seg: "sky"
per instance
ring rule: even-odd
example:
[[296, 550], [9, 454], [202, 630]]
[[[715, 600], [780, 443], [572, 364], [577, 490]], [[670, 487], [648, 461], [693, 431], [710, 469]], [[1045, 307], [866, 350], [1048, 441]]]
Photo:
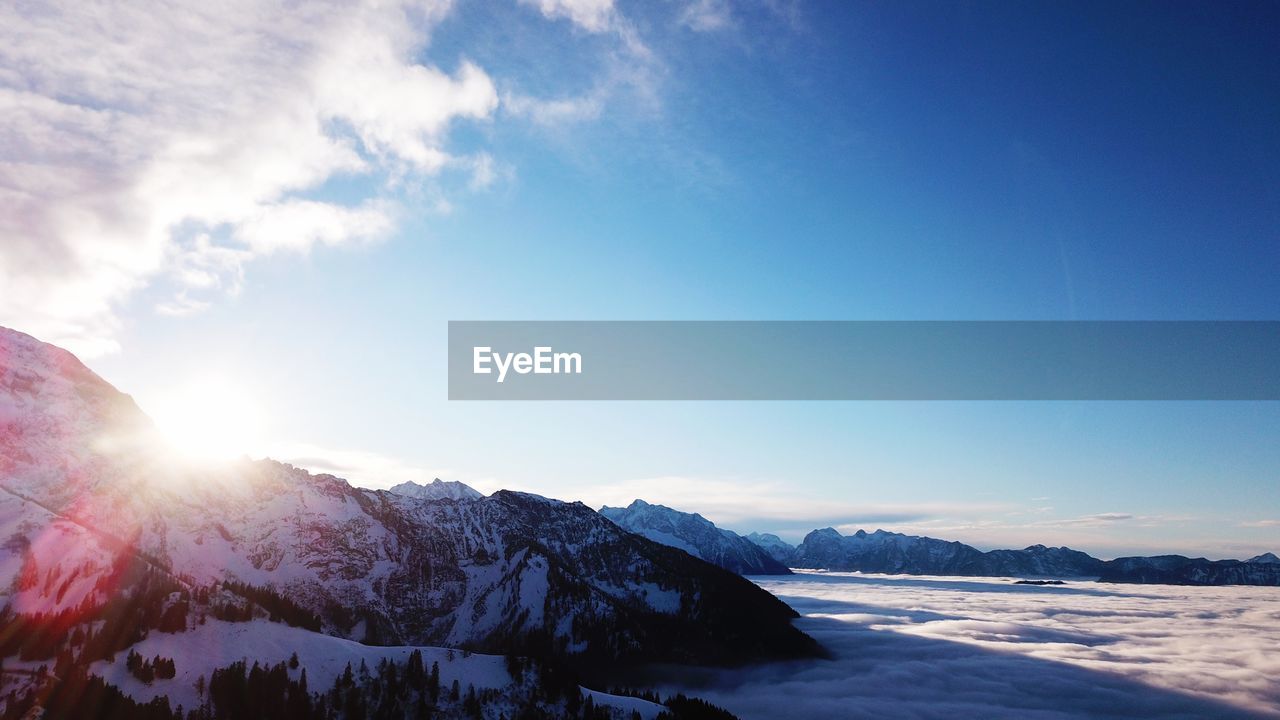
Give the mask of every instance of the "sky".
[[1280, 407], [1273, 402], [451, 403], [446, 398], [446, 322], [477, 319], [1119, 319], [1280, 320], [1280, 9], [1269, 3], [818, 3], [734, 0], [278, 3], [7, 5], [0, 14], [0, 323], [72, 349], [173, 433], [202, 449], [267, 455], [374, 487], [437, 477], [617, 506], [637, 497], [698, 513], [736, 531], [773, 531], [794, 542], [815, 527], [894, 529], [995, 547], [1064, 543], [1103, 556], [1163, 552], [1238, 558], [1280, 549]]

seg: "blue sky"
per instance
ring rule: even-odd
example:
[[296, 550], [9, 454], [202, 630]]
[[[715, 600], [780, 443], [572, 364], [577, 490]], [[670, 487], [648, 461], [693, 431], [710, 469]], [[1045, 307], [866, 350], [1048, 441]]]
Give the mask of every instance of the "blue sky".
[[[356, 43], [354, 30], [297, 30], [302, 54], [231, 67], [194, 99], [166, 69], [135, 83], [168, 113], [151, 112], [126, 89], [47, 61], [1, 76], [8, 88], [78, 108], [103, 106], [173, 135], [165, 149], [84, 162], [128, 201], [151, 192], [137, 227], [103, 214], [96, 225], [35, 237], [89, 257], [74, 269], [11, 243], [8, 267], [71, 289], [56, 302], [8, 302], [0, 321], [83, 351], [91, 366], [150, 408], [216, 375], [260, 408], [251, 448], [379, 486], [433, 475], [602, 504], [642, 498], [700, 512], [733, 529], [778, 531], [791, 539], [818, 525], [913, 530], [990, 547], [1063, 542], [1105, 555], [1163, 550], [1238, 556], [1280, 549], [1280, 407], [1273, 403], [447, 403], [444, 362], [448, 319], [1279, 319], [1280, 267], [1280, 11], [1265, 3], [610, 3], [605, 0], [552, 0], [524, 3], [470, 3], [385, 17], [371, 10], [355, 17], [377, 42]], [[97, 144], [118, 142], [32, 111], [15, 137], [77, 132]], [[148, 242], [87, 256], [101, 229], [151, 228]], [[307, 122], [286, 137], [319, 139], [295, 145], [262, 129], [296, 96]], [[182, 165], [195, 141], [256, 152], [239, 165], [217, 154]], [[30, 213], [40, 220], [84, 217], [53, 192]], [[53, 168], [66, 159], [26, 141], [19, 158]], [[217, 128], [172, 117], [199, 112], [230, 119]], [[198, 175], [188, 193], [154, 179]], [[86, 263], [112, 263], [113, 273], [91, 273]], [[206, 99], [227, 81], [226, 101]]]

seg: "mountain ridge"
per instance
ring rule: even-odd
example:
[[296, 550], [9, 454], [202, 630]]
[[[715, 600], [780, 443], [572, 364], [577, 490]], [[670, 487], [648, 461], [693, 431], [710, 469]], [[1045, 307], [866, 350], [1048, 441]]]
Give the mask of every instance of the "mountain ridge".
[[435, 500], [439, 499], [458, 500], [475, 500], [485, 497], [482, 493], [459, 481], [444, 481], [436, 477], [431, 483], [422, 484], [411, 481], [404, 482], [387, 489], [391, 493], [421, 499]]
[[657, 542], [677, 548], [732, 572], [744, 575], [790, 575], [790, 570], [749, 540], [731, 531], [720, 528], [699, 514], [683, 512], [636, 498], [627, 508], [601, 507], [600, 514], [627, 530], [639, 534]]
[[1210, 585], [1223, 584], [1280, 585], [1280, 558], [1269, 552], [1247, 560], [1211, 560], [1174, 555], [1118, 558], [1107, 561], [1067, 547], [1048, 547], [1039, 543], [1020, 550], [1002, 549], [983, 551], [960, 542], [891, 532], [879, 529], [871, 533], [861, 529], [847, 536], [830, 527], [810, 531], [799, 546], [792, 546], [774, 535], [755, 533], [745, 536], [793, 568], [894, 574], [1096, 578], [1108, 582]]

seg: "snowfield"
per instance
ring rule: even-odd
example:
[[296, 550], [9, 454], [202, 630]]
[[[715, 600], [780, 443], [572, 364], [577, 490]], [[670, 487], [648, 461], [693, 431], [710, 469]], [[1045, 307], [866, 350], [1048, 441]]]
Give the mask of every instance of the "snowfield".
[[[181, 633], [154, 632], [131, 648], [149, 660], [156, 655], [175, 659], [176, 676], [171, 679], [157, 679], [149, 684], [137, 680], [125, 667], [126, 653], [119, 653], [113, 662], [101, 661], [93, 663], [90, 670], [138, 701], [146, 701], [165, 694], [173, 707], [195, 708], [201, 700], [196, 688], [201, 675], [207, 684], [214, 670], [242, 660], [251, 666], [255, 662], [267, 666], [289, 661], [296, 652], [300, 667], [289, 671], [292, 678], [298, 680], [304, 668], [311, 692], [328, 690], [349, 664], [357, 672], [362, 661], [373, 671], [383, 658], [399, 664], [406, 663], [415, 649], [421, 651], [426, 669], [438, 662], [442, 687], [447, 687], [456, 679], [462, 687], [502, 689], [513, 684], [503, 657], [435, 647], [371, 646], [262, 620], [236, 624], [209, 619], [205, 624]], [[629, 714], [634, 710], [647, 720], [654, 718], [664, 707], [639, 699], [583, 689], [598, 703]]]
[[153, 632], [132, 648], [148, 659], [157, 655], [176, 659], [176, 676], [172, 679], [157, 679], [147, 685], [133, 677], [125, 668], [125, 653], [118, 654], [114, 662], [98, 661], [90, 669], [135, 699], [144, 701], [160, 695], [168, 695], [171, 706], [194, 707], [197, 703], [196, 681], [203, 674], [207, 683], [213, 671], [244, 659], [249, 666], [256, 662], [268, 666], [287, 661], [296, 651], [300, 662], [299, 670], [289, 673], [296, 680], [302, 668], [306, 669], [309, 688], [313, 691], [327, 691], [349, 663], [357, 671], [362, 660], [373, 670], [383, 658], [399, 663], [405, 663], [415, 649], [422, 650], [424, 664], [429, 669], [434, 661], [439, 663], [441, 684], [446, 687], [456, 678], [464, 689], [469, 683], [479, 688], [503, 688], [513, 683], [501, 657], [430, 647], [390, 646], [371, 646], [263, 620], [241, 623], [229, 623], [211, 619], [183, 633]]
[[664, 672], [660, 691], [694, 693], [745, 718], [1069, 718], [1207, 718], [1280, 717], [1280, 587], [1119, 586], [1078, 580], [1058, 586], [1015, 585], [1009, 578], [902, 576], [806, 572], [793, 576], [752, 578], [803, 614], [796, 626], [820, 641], [835, 656], [830, 660], [777, 663], [736, 670]]

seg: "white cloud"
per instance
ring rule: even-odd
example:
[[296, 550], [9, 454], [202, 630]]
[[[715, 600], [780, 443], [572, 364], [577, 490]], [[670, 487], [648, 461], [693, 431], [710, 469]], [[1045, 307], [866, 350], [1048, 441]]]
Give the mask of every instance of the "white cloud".
[[621, 96], [631, 101], [631, 110], [646, 114], [655, 113], [659, 107], [657, 87], [664, 70], [660, 61], [642, 40], [634, 25], [614, 7], [612, 0], [519, 0], [522, 4], [536, 6], [546, 18], [568, 18], [575, 26], [595, 35], [603, 35], [612, 38], [592, 61], [600, 68], [590, 88], [573, 95], [539, 97], [512, 87], [502, 94], [502, 109], [507, 116], [525, 119], [545, 128], [561, 128], [600, 117], [605, 108]]
[[732, 21], [732, 14], [728, 0], [693, 0], [682, 11], [679, 18], [681, 23], [693, 30], [701, 32], [708, 32], [722, 29], [731, 25]]
[[340, 174], [368, 174], [376, 186], [411, 176], [427, 176], [470, 159], [452, 157], [444, 142], [451, 122], [489, 118], [499, 103], [494, 85], [483, 70], [465, 61], [452, 73], [416, 61], [431, 28], [449, 10], [447, 1], [414, 5], [376, 2], [280, 3], [249, 1], [212, 3], [7, 4], [0, 9], [0, 238], [0, 320], [90, 356], [115, 349], [115, 305], [163, 272], [171, 273], [180, 290], [157, 309], [170, 313], [194, 312], [210, 301], [198, 293], [239, 288], [244, 264], [260, 254], [374, 240], [394, 227], [395, 205], [377, 195], [340, 202], [314, 200], [303, 195]]
[[209, 301], [195, 299], [190, 296], [187, 290], [183, 289], [169, 300], [156, 304], [155, 309], [158, 314], [174, 317], [178, 317], [206, 310], [210, 305]]
[[508, 179], [515, 174], [511, 168], [501, 165], [488, 153], [479, 153], [470, 159], [469, 166], [471, 174], [470, 187], [474, 190], [481, 190], [489, 188], [501, 179]]
[[524, 119], [545, 128], [558, 129], [599, 118], [606, 108], [623, 100], [627, 101], [630, 116], [658, 116], [661, 111], [659, 87], [665, 71], [658, 59], [640, 42], [628, 24], [619, 20], [618, 28], [619, 46], [599, 59], [601, 68], [591, 87], [577, 94], [553, 97], [538, 97], [514, 88], [502, 93], [502, 110], [508, 116]]
[[548, 99], [535, 98], [517, 93], [507, 93], [503, 95], [502, 107], [505, 112], [516, 117], [526, 118], [539, 125], [553, 127], [598, 118], [605, 104], [606, 92], [600, 88], [587, 94], [572, 97]]
[[1099, 526], [1134, 520], [1135, 516], [1129, 513], [1107, 512], [1066, 519], [1047, 521], [1041, 524], [1048, 526], [1069, 526], [1073, 525], [1090, 526]]
[[300, 200], [288, 200], [259, 208], [257, 212], [244, 218], [236, 228], [234, 235], [237, 240], [256, 254], [265, 254], [286, 250], [306, 253], [313, 245], [338, 245], [353, 241], [368, 241], [382, 237], [393, 228], [392, 209], [384, 201], [368, 201], [357, 207], [346, 207], [328, 203]]
[[1264, 519], [1262, 520], [1239, 522], [1240, 527], [1253, 528], [1269, 528], [1280, 527], [1280, 519]]
[[1274, 621], [1274, 588], [1227, 587], [1119, 586], [1085, 582], [1046, 587], [1020, 586], [1001, 579], [806, 574], [761, 582], [804, 616], [796, 624], [830, 650], [832, 659], [768, 664], [728, 671], [684, 670], [662, 686], [663, 692], [684, 691], [723, 706], [745, 719], [783, 717], [904, 718], [983, 717], [1055, 718], [1220, 717], [1273, 717], [1280, 706], [1280, 657], [1272, 651], [1280, 641], [1280, 625]]
[[603, 32], [610, 29], [615, 16], [613, 0], [519, 0], [524, 4], [536, 6], [545, 17], [552, 19], [563, 18], [590, 32]]

